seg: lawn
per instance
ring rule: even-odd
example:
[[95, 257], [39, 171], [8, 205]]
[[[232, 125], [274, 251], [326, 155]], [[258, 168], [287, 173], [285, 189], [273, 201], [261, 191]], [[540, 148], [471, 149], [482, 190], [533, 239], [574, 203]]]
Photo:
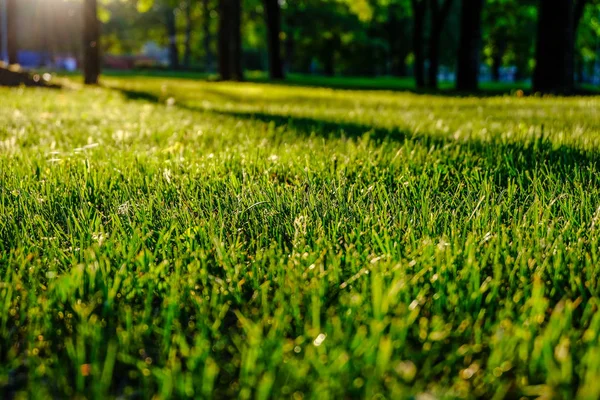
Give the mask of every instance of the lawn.
[[293, 398], [462, 398], [575, 397], [600, 397], [600, 98], [463, 97], [419, 95], [406, 92], [345, 90], [259, 83], [208, 83], [184, 78], [115, 76], [104, 78], [104, 88], [36, 89], [0, 89], [0, 397], [148, 398]]

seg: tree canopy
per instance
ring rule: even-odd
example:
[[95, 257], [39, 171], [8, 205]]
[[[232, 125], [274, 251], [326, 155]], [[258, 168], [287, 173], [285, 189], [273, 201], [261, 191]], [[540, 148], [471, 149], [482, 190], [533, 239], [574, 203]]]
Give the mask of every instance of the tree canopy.
[[[169, 67], [215, 70], [214, 60], [233, 58], [242, 70], [270, 70], [273, 78], [283, 78], [284, 71], [330, 75], [381, 75], [414, 76], [418, 86], [437, 88], [439, 79], [452, 81], [458, 73], [458, 86], [461, 87], [461, 68], [468, 81], [465, 88], [476, 88], [479, 79], [501, 80], [506, 76], [501, 72], [508, 69], [517, 81], [533, 79], [534, 85], [544, 91], [570, 91], [576, 83], [591, 82], [595, 75], [599, 53], [600, 24], [598, 18], [600, 11], [598, 2], [590, 0], [561, 0], [562, 12], [544, 13], [545, 2], [533, 0], [246, 0], [233, 2], [234, 7], [239, 2], [240, 18], [223, 17], [231, 0], [98, 0], [97, 17], [101, 24], [100, 54], [127, 55], [139, 53], [150, 41], [169, 51]], [[44, 50], [49, 54], [81, 53], [84, 47], [77, 33], [88, 27], [83, 18], [85, 0], [58, 0], [51, 3], [44, 0], [20, 0], [12, 5], [11, 19], [17, 21], [16, 26], [33, 26], [32, 30], [19, 30], [12, 41], [19, 49]], [[555, 74], [567, 74], [559, 86], [543, 81], [559, 79]], [[563, 59], [567, 60], [560, 73], [549, 71]], [[559, 48], [553, 45], [558, 39], [569, 36]], [[467, 16], [464, 10], [472, 10], [477, 2], [477, 13]], [[236, 73], [224, 77], [243, 75]]]

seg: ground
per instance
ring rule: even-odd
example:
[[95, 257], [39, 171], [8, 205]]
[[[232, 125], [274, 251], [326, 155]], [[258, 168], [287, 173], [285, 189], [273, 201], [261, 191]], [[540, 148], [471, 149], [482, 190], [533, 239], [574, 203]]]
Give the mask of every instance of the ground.
[[600, 393], [599, 207], [600, 97], [552, 98], [505, 96], [479, 98], [424, 95], [405, 92], [350, 90], [258, 83], [211, 83], [183, 77], [104, 77], [102, 88], [0, 89], [0, 279], [0, 394], [21, 397], [168, 397], [313, 398], [433, 398], [598, 397]]

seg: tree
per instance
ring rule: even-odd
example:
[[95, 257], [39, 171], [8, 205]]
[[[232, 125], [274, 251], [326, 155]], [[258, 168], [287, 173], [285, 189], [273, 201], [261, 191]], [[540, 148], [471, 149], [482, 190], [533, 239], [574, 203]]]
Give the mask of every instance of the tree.
[[7, 48], [8, 64], [17, 64], [18, 62], [17, 30], [17, 11], [16, 0], [6, 0], [7, 26]]
[[536, 66], [533, 78], [533, 87], [536, 92], [571, 93], [575, 88], [575, 82], [574, 78], [575, 42], [576, 31], [587, 1], [583, 0], [558, 0], [552, 1], [540, 0], [539, 7], [538, 32], [536, 46]]
[[241, 0], [233, 0], [232, 26], [232, 55], [231, 60], [232, 62], [231, 69], [233, 76], [233, 80], [240, 81], [244, 79], [243, 75], [242, 56], [242, 38], [241, 33], [242, 11], [242, 7]]
[[438, 78], [440, 58], [440, 46], [441, 34], [448, 17], [453, 1], [454, 0], [442, 0], [441, 7], [438, 0], [429, 0], [429, 9], [431, 20], [431, 30], [429, 40], [429, 65], [427, 86], [432, 89], [438, 89]]
[[100, 45], [100, 25], [97, 12], [98, 12], [97, 0], [84, 0], [83, 11], [83, 49], [84, 55], [83, 59], [84, 83], [88, 85], [94, 85], [98, 83], [100, 72], [100, 55], [99, 51]]
[[243, 80], [241, 34], [241, 0], [220, 0], [219, 5], [219, 35], [218, 39], [219, 61], [219, 72], [222, 80]]
[[482, 15], [484, 0], [462, 0], [461, 5], [460, 39], [458, 52], [457, 75], [457, 89], [464, 91], [475, 91], [478, 87], [478, 79], [480, 63], [481, 33], [481, 29]]
[[179, 52], [177, 44], [177, 33], [175, 16], [174, 9], [167, 4], [165, 7], [165, 20], [167, 33], [169, 41], [169, 65], [171, 69], [179, 69]]
[[413, 14], [413, 31], [412, 38], [413, 42], [414, 64], [414, 75], [417, 88], [424, 88], [426, 84], [425, 79], [425, 68], [424, 43], [424, 33], [427, 5], [426, 0], [412, 0], [411, 2]]
[[264, 0], [264, 5], [267, 29], [267, 36], [269, 59], [269, 73], [271, 79], [284, 79], [284, 75], [283, 64], [281, 56], [281, 42], [280, 38], [281, 28], [281, 10], [278, 0]]

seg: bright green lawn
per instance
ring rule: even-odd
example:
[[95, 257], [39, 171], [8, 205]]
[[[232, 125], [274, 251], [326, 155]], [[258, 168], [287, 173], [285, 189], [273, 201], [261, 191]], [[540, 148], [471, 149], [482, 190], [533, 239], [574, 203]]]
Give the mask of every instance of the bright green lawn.
[[386, 398], [514, 398], [530, 396], [597, 398], [600, 394], [600, 178], [600, 98], [451, 98], [387, 92], [345, 91], [260, 84], [206, 83], [184, 79], [128, 77], [104, 79], [114, 89], [0, 89], [0, 397], [146, 398], [157, 392], [161, 398], [208, 397], [337, 399], [347, 397]]

